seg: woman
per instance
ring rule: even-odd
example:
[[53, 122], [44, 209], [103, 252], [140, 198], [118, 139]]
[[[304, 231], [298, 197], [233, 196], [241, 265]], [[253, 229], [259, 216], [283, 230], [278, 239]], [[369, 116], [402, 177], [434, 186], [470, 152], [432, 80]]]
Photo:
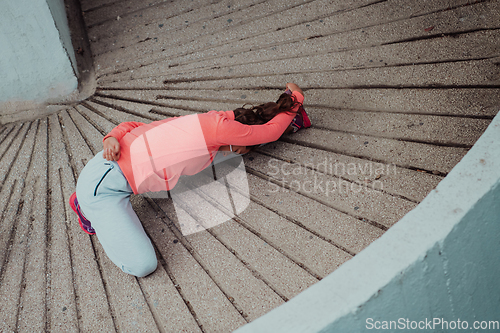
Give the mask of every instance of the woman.
[[96, 234], [109, 258], [126, 273], [141, 277], [148, 275], [156, 269], [157, 261], [154, 249], [128, 199], [132, 193], [136, 194], [173, 189], [180, 176], [196, 174], [211, 164], [217, 152], [247, 153], [252, 146], [277, 140], [292, 122], [304, 99], [302, 90], [295, 84], [289, 82], [286, 87], [292, 94], [282, 94], [276, 104], [271, 102], [249, 109], [240, 108], [233, 111], [212, 111], [202, 114], [196, 114], [157, 121], [147, 124], [136, 122], [121, 123], [103, 138], [103, 151], [97, 154], [84, 168], [78, 179], [76, 191], [70, 198], [70, 205], [78, 215], [80, 225], [84, 231], [90, 234]]

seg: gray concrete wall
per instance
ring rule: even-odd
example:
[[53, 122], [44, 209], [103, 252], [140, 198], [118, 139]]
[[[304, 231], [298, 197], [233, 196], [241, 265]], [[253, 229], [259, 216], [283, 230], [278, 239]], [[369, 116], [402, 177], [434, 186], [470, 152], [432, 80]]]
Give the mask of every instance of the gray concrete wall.
[[76, 91], [78, 84], [73, 50], [66, 18], [64, 4], [62, 0], [19, 0], [2, 2], [0, 14], [0, 77], [0, 115], [13, 112], [24, 102], [32, 102], [39, 103], [62, 99]]
[[440, 184], [425, 198], [419, 206], [409, 213], [379, 239], [323, 280], [275, 310], [238, 330], [238, 333], [255, 332], [360, 332], [386, 328], [392, 331], [420, 328], [424, 331], [446, 331], [460, 328], [475, 331], [485, 327], [498, 331], [500, 318], [500, 266], [498, 262], [500, 249], [500, 116], [496, 116], [486, 131], [471, 150]]
[[77, 63], [74, 50], [72, 43], [71, 35], [68, 23], [66, 12], [65, 4], [64, 0], [46, 0], [54, 21], [56, 27], [59, 32], [61, 43], [67, 54], [70, 59], [73, 69], [78, 77]]

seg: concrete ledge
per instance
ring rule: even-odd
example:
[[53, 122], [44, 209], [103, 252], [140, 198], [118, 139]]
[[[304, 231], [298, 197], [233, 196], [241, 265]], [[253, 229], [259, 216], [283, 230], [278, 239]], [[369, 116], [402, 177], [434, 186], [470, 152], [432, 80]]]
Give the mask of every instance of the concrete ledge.
[[[14, 4], [6, 6], [0, 14], [0, 24], [3, 34], [0, 40], [0, 71], [4, 78], [0, 84], [0, 124], [38, 118], [58, 111], [83, 100], [94, 94], [96, 85], [91, 52], [78, 0], [39, 0], [33, 1], [21, 0]], [[68, 22], [67, 15], [71, 18]]]
[[372, 331], [385, 326], [392, 331], [400, 329], [415, 329], [415, 324], [428, 331], [439, 331], [453, 329], [453, 325], [467, 325], [470, 330], [475, 321], [496, 325], [500, 320], [500, 287], [498, 283], [500, 246], [500, 116], [496, 116], [486, 131], [463, 159], [436, 188], [423, 200], [419, 206], [409, 213], [379, 239], [327, 277], [283, 305], [251, 323], [239, 329], [237, 333], [256, 332], [346, 332]]
[[1, 26], [4, 31], [4, 37], [1, 41], [2, 49], [0, 53], [3, 59], [0, 67], [5, 76], [0, 88], [0, 101], [4, 102], [13, 101], [45, 101], [55, 99], [71, 94], [77, 87], [77, 79], [69, 57], [62, 43], [60, 34], [48, 5], [45, 0], [30, 1], [22, 0], [13, 5], [7, 5], [0, 16], [2, 22]]

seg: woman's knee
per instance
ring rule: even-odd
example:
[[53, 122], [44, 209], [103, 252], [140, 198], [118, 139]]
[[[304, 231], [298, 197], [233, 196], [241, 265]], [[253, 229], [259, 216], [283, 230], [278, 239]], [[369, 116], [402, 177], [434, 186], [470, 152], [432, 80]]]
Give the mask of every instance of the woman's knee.
[[144, 277], [152, 273], [156, 270], [158, 261], [157, 260], [155, 253], [153, 256], [146, 256], [144, 259], [130, 267], [122, 267], [122, 270], [127, 273], [138, 277]]

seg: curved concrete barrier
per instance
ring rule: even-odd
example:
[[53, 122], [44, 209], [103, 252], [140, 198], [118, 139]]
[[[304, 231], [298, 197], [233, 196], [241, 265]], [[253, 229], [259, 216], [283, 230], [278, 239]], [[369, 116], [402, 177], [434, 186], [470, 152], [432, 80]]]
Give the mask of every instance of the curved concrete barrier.
[[239, 329], [237, 333], [256, 332], [356, 332], [384, 329], [391, 331], [414, 329], [429, 331], [499, 329], [500, 313], [500, 266], [497, 261], [500, 256], [500, 116], [497, 115], [486, 131], [463, 159], [436, 188], [414, 210], [409, 213], [379, 239], [327, 277], [283, 305], [251, 323]]
[[[33, 1], [22, 0], [15, 2], [5, 2], [0, 13], [0, 27], [3, 33], [0, 39], [0, 70], [2, 77], [0, 84], [0, 122], [14, 121], [23, 117], [18, 114], [29, 114], [32, 118], [62, 107], [45, 107], [45, 103], [72, 100], [78, 93], [78, 83], [76, 61], [65, 11], [64, 2], [59, 0], [39, 0]], [[25, 111], [37, 108], [37, 111]]]

